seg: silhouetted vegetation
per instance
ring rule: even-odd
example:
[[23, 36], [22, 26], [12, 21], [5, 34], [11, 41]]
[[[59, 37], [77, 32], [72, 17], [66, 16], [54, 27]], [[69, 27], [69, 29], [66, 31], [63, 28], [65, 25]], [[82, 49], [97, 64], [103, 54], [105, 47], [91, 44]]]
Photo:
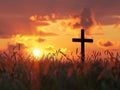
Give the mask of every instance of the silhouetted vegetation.
[[[85, 63], [81, 63], [80, 59], [79, 61], [80, 55], [79, 57], [78, 49], [77, 48], [75, 53], [77, 55], [73, 57], [72, 52], [70, 57], [59, 50], [54, 53], [51, 53], [45, 56], [44, 56], [39, 60], [35, 60], [33, 56], [25, 56], [18, 52], [14, 52], [14, 51], [10, 53], [2, 52], [0, 54], [0, 90], [120, 90], [120, 57], [118, 53], [113, 53], [109, 51], [106, 50], [106, 51], [102, 53], [93, 51], [93, 52], [90, 56], [86, 58]], [[101, 58], [102, 56], [100, 55], [104, 54], [106, 58]], [[57, 58], [60, 53], [61, 57], [62, 58]]]

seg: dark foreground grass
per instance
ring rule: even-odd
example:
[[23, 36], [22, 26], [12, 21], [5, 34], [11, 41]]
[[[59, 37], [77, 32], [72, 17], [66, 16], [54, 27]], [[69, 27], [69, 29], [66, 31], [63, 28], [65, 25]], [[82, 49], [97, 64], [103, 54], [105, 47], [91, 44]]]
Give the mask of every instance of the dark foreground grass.
[[[2, 52], [0, 55], [0, 90], [120, 90], [120, 57], [118, 53], [117, 52], [115, 56], [112, 52], [107, 51], [103, 54], [107, 54], [106, 58], [100, 58], [101, 53], [99, 52], [93, 52], [90, 57], [86, 58], [86, 62], [81, 64], [80, 60], [76, 60], [73, 56], [72, 59], [68, 56], [61, 52], [59, 52], [62, 56], [58, 61], [57, 58], [58, 52], [56, 53], [42, 57], [40, 60], [36, 60], [34, 57], [30, 56], [25, 56], [20, 53], [14, 52], [7, 54], [9, 53]], [[76, 54], [77, 56], [77, 51]]]

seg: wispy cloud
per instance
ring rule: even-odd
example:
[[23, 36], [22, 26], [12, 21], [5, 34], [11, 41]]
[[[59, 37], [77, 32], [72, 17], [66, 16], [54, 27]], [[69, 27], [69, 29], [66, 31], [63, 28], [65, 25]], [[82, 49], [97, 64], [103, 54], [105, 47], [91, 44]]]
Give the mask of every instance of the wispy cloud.
[[51, 32], [38, 31], [37, 35], [44, 36], [58, 36], [58, 34]]

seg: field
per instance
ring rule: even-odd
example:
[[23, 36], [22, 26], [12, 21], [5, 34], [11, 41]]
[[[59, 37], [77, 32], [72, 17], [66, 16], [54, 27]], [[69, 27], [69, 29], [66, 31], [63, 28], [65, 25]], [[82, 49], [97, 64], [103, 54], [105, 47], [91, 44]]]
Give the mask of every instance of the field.
[[[93, 53], [88, 57], [86, 57], [86, 62], [82, 63], [79, 59], [80, 57], [78, 52], [77, 49], [74, 56], [71, 52], [71, 56], [69, 56], [63, 53], [59, 50], [54, 53], [51, 53], [45, 56], [44, 56], [39, 60], [38, 60], [31, 55], [23, 55], [22, 53], [13, 51], [14, 52], [1, 52], [0, 55], [0, 90], [120, 90], [120, 58], [119, 53], [113, 53], [107, 50], [102, 53], [93, 51]], [[103, 53], [105, 56], [105, 58], [101, 58]], [[60, 55], [61, 57], [58, 56]]]

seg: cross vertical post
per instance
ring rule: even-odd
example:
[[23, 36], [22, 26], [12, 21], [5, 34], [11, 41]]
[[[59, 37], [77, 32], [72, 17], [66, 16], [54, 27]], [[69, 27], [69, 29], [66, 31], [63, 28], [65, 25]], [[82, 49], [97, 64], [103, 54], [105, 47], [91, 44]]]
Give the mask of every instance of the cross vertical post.
[[83, 63], [84, 61], [85, 55], [85, 51], [84, 53], [85, 50], [84, 39], [84, 30], [82, 28], [81, 33], [81, 59]]
[[93, 39], [85, 39], [84, 33], [84, 29], [81, 29], [81, 39], [79, 38], [72, 38], [72, 41], [75, 42], [81, 42], [81, 61], [84, 62], [85, 60], [85, 42], [89, 42], [92, 43], [93, 41]]

